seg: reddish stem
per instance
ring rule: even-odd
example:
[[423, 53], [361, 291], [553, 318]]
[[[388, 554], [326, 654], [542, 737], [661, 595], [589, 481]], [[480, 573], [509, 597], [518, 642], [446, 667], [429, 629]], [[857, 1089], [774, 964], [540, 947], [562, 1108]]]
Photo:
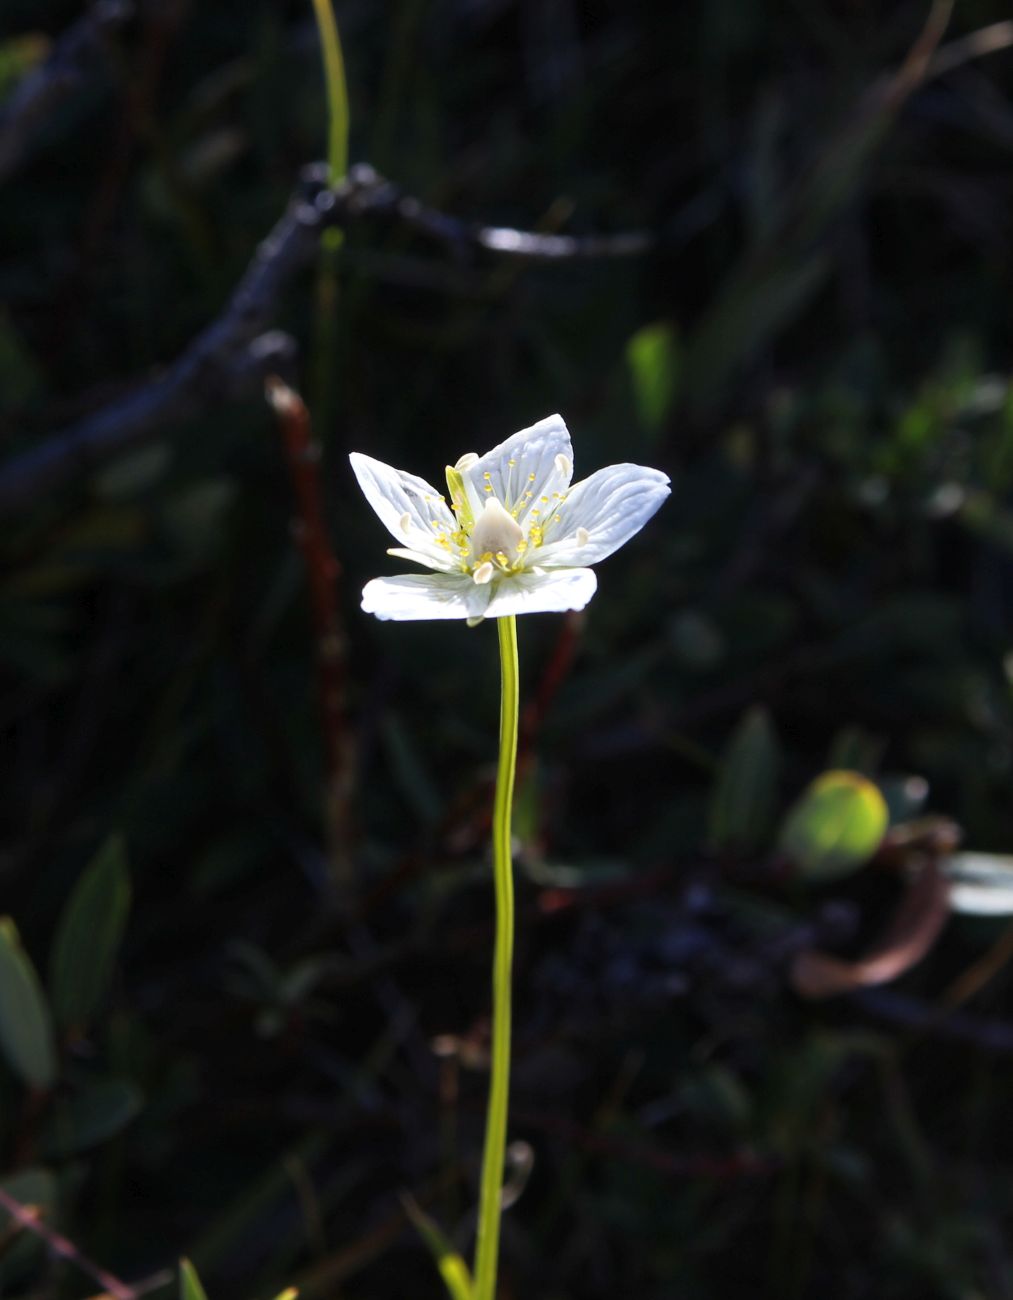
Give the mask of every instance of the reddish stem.
[[337, 581], [342, 570], [333, 552], [326, 527], [320, 478], [320, 448], [314, 436], [308, 410], [300, 395], [274, 375], [266, 383], [266, 395], [278, 418], [296, 507], [293, 534], [303, 556], [315, 639], [318, 696], [325, 753], [327, 781], [326, 816], [331, 857], [339, 883], [348, 883], [347, 849], [352, 772], [351, 751], [346, 714], [346, 646], [337, 597]]

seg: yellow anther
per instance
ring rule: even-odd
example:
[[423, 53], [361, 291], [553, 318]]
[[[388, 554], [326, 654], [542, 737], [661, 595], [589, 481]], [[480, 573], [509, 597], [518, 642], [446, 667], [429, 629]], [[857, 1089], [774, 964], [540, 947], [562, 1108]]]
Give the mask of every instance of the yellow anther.
[[487, 480], [491, 479], [491, 472], [487, 471], [483, 473], [483, 477]]
[[493, 489], [489, 483], [484, 486], [484, 491], [487, 493], [492, 493]]
[[533, 472], [529, 474], [529, 482], [534, 482], [536, 478], [536, 476], [534, 472]]
[[508, 459], [508, 466], [512, 468], [516, 466], [516, 461], [513, 459]]

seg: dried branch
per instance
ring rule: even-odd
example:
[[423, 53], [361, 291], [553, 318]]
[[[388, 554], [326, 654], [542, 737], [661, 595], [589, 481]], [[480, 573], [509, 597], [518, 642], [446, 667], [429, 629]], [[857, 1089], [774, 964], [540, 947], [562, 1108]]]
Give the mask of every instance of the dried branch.
[[134, 8], [128, 0], [100, 0], [59, 38], [45, 61], [21, 81], [0, 113], [0, 181], [4, 180], [22, 161], [42, 122], [83, 83], [106, 58], [110, 35], [130, 18]]
[[105, 1294], [117, 1300], [137, 1300], [146, 1293], [164, 1286], [171, 1278], [171, 1274], [160, 1273], [136, 1285], [129, 1285], [83, 1255], [71, 1241], [48, 1226], [42, 1219], [37, 1207], [24, 1204], [0, 1187], [0, 1205], [21, 1228], [41, 1238], [54, 1255], [74, 1264], [100, 1286]]
[[949, 916], [949, 883], [934, 861], [927, 861], [909, 883], [896, 912], [886, 931], [870, 950], [853, 961], [848, 961], [817, 949], [807, 948], [796, 955], [789, 971], [790, 983], [800, 996], [809, 999], [823, 999], [865, 987], [881, 985], [893, 981], [924, 958], [936, 942]]
[[340, 187], [328, 188], [324, 166], [308, 167], [283, 216], [260, 246], [225, 309], [190, 345], [165, 374], [8, 462], [0, 471], [0, 514], [25, 508], [39, 496], [99, 467], [108, 457], [145, 442], [170, 425], [232, 398], [249, 396], [263, 385], [268, 374], [289, 372], [295, 343], [278, 331], [265, 332], [275, 316], [281, 297], [294, 277], [314, 259], [323, 230], [333, 226], [345, 227], [367, 220], [404, 226], [465, 254], [479, 249], [530, 260], [624, 257], [643, 252], [650, 246], [650, 236], [641, 233], [585, 238], [542, 234], [471, 224], [442, 214], [407, 196], [365, 164], [354, 167]]

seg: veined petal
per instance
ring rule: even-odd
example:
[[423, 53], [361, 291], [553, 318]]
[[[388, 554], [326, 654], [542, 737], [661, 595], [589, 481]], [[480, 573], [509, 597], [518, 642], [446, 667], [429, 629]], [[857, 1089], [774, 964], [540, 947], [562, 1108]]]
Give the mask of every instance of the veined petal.
[[541, 573], [523, 571], [498, 579], [487, 609], [483, 612], [488, 619], [526, 613], [559, 612], [583, 609], [596, 591], [597, 581], [592, 569], [575, 568]]
[[546, 529], [545, 544], [529, 553], [532, 563], [553, 568], [570, 567], [595, 563], [611, 554], [638, 532], [654, 514], [669, 494], [669, 478], [660, 471], [632, 464], [619, 464], [603, 468], [571, 488], [566, 499], [554, 513], [559, 519]]
[[362, 609], [382, 620], [413, 620], [481, 618], [485, 614], [491, 595], [490, 586], [476, 584], [469, 574], [428, 573], [374, 579], [365, 585], [362, 597]]
[[565, 491], [572, 475], [572, 448], [568, 431], [562, 417], [556, 414], [518, 432], [481, 457], [464, 472], [473, 492], [480, 501], [491, 495], [496, 497], [522, 524], [529, 509], [538, 504], [538, 497]]
[[[450, 551], [449, 537], [458, 528], [455, 519], [440, 493], [425, 480], [396, 469], [361, 453], [352, 453], [349, 457], [353, 471], [366, 498], [390, 533], [401, 545], [432, 558], [441, 569]], [[436, 539], [441, 535], [448, 538], [448, 546], [441, 546]]]
[[427, 568], [450, 573], [461, 573], [459, 562], [441, 548], [439, 555], [404, 547], [393, 547], [387, 549], [387, 554], [419, 564]]

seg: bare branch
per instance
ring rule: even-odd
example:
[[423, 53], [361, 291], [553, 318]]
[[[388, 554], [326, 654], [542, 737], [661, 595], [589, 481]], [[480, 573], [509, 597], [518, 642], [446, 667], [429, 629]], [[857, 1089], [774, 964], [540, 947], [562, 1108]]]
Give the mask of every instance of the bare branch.
[[162, 1288], [171, 1278], [171, 1274], [161, 1273], [138, 1284], [128, 1285], [81, 1253], [74, 1243], [45, 1224], [37, 1207], [24, 1204], [0, 1187], [0, 1205], [21, 1228], [41, 1238], [53, 1254], [74, 1264], [101, 1287], [105, 1295], [117, 1300], [137, 1300], [149, 1291]]
[[527, 259], [546, 260], [627, 256], [646, 251], [652, 241], [646, 233], [584, 238], [540, 234], [463, 222], [421, 205], [366, 165], [358, 165], [338, 188], [327, 188], [325, 167], [308, 167], [284, 215], [261, 245], [224, 310], [162, 375], [0, 467], [0, 513], [12, 513], [83, 474], [93, 471], [111, 456], [151, 439], [167, 426], [231, 399], [252, 396], [272, 373], [290, 372], [296, 344], [286, 335], [268, 329], [288, 284], [315, 258], [323, 230], [332, 226], [346, 227], [366, 220], [402, 225], [465, 254], [481, 250]]
[[42, 122], [88, 78], [105, 57], [110, 34], [126, 22], [134, 9], [128, 0], [100, 0], [58, 39], [46, 60], [21, 81], [0, 113], [0, 182], [16, 169], [28, 150]]

